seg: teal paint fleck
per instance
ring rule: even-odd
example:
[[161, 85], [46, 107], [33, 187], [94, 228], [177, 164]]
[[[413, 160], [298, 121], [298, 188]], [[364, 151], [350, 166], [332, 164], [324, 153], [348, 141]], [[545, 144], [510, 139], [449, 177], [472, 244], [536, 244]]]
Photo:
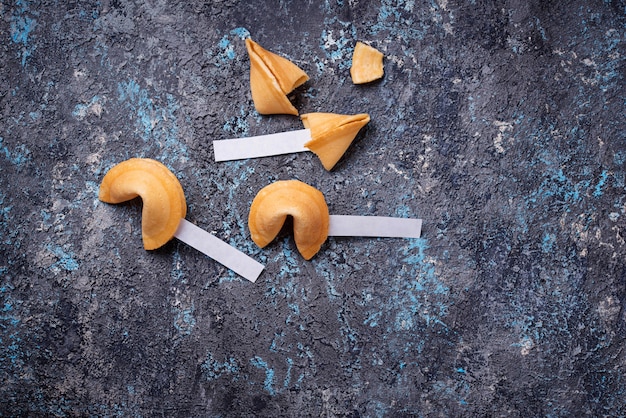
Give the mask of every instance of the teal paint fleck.
[[453, 378], [434, 382], [432, 386], [433, 390], [438, 393], [440, 398], [455, 401], [462, 406], [467, 405], [466, 399], [469, 395], [471, 391], [471, 386], [465, 381], [466, 375], [461, 373], [461, 380], [457, 377]]
[[[288, 303], [289, 308], [290, 308], [294, 315], [299, 316], [300, 314], [300, 309], [297, 303]], [[290, 314], [286, 322], [290, 322], [291, 316]]]
[[231, 43], [226, 34], [219, 42], [218, 45], [221, 50], [221, 56], [223, 57], [223, 61], [232, 61], [236, 56], [233, 45]]
[[95, 105], [101, 104], [102, 98], [96, 94], [87, 104], [77, 104], [72, 112], [72, 115], [79, 120], [84, 118], [88, 114], [89, 110]]
[[529, 208], [533, 208], [544, 205], [547, 200], [554, 199], [561, 203], [563, 210], [567, 212], [571, 211], [571, 206], [580, 203], [584, 197], [591, 184], [591, 178], [583, 178], [577, 181], [570, 178], [560, 166], [559, 157], [546, 152], [539, 156], [539, 160], [546, 165], [542, 175], [543, 179], [538, 188], [527, 195], [524, 199]]
[[193, 304], [191, 306], [186, 308], [180, 309], [175, 307], [174, 310], [175, 315], [174, 322], [174, 326], [177, 331], [182, 335], [190, 335], [195, 327], [196, 321], [194, 314], [195, 308]]
[[176, 249], [173, 255], [172, 260], [172, 268], [170, 276], [174, 282], [179, 282], [183, 284], [186, 283], [184, 271], [181, 269], [182, 260], [179, 249]]
[[379, 311], [377, 312], [372, 313], [364, 320], [363, 324], [365, 325], [369, 325], [370, 327], [374, 327], [378, 326], [378, 320], [382, 317], [382, 313], [383, 312]]
[[21, 58], [21, 63], [22, 67], [25, 67], [27, 60], [33, 53], [36, 48], [31, 42], [32, 34], [37, 25], [37, 21], [31, 16], [38, 14], [30, 11], [27, 2], [20, 0], [16, 2], [16, 8], [14, 12], [11, 16], [10, 27], [11, 41], [20, 47], [19, 55]]
[[475, 123], [477, 119], [476, 114], [476, 105], [474, 97], [470, 94], [468, 97], [468, 114], [469, 112], [471, 122]]
[[4, 139], [0, 136], [0, 154], [4, 156], [11, 164], [19, 168], [21, 168], [27, 163], [31, 161], [31, 151], [23, 144], [18, 144], [15, 148], [11, 150], [6, 146], [4, 144]]
[[286, 376], [283, 382], [283, 387], [286, 388], [289, 386], [291, 380], [291, 376], [293, 365], [293, 361], [291, 358], [287, 358], [288, 370], [287, 368]]
[[352, 53], [356, 37], [356, 29], [351, 22], [344, 22], [335, 17], [324, 20], [325, 26], [322, 32], [319, 45], [321, 50], [325, 53], [327, 59], [333, 62], [338, 62], [339, 69], [350, 69]]
[[370, 26], [370, 30], [373, 35], [377, 35], [382, 32], [388, 34], [388, 38], [396, 38], [401, 40], [406, 43], [416, 40], [423, 40], [430, 27], [428, 22], [432, 21], [432, 17], [428, 16], [420, 17], [419, 13], [414, 10], [414, 0], [382, 0], [376, 23]]
[[278, 352], [277, 345], [277, 340], [279, 339], [283, 339], [286, 335], [283, 330], [279, 333], [274, 333], [274, 338], [273, 338], [269, 348], [270, 351], [274, 352]]
[[273, 369], [269, 367], [267, 363], [259, 356], [255, 356], [250, 362], [253, 366], [265, 371], [264, 389], [271, 395], [273, 396], [277, 393], [274, 388], [274, 375], [275, 373]]
[[[395, 214], [397, 217], [404, 218], [409, 218], [410, 216], [411, 210], [408, 206], [404, 205], [401, 205], [396, 209]], [[405, 196], [401, 199], [404, 200], [411, 200], [411, 196]]]
[[593, 194], [594, 197], [598, 197], [602, 196], [603, 192], [602, 189], [604, 186], [607, 180], [609, 174], [607, 170], [605, 170], [600, 174], [600, 179], [596, 185]]
[[11, 38], [14, 43], [20, 43], [26, 46], [29, 42], [29, 36], [36, 24], [36, 20], [29, 18], [30, 17], [17, 16], [12, 20], [11, 25]]
[[233, 35], [239, 36], [238, 37], [242, 40], [243, 40], [250, 37], [250, 33], [246, 28], [242, 27], [238, 27], [234, 29], [229, 32]]
[[238, 42], [250, 37], [250, 34], [248, 30], [242, 27], [239, 27], [232, 30], [227, 34], [224, 35], [217, 44], [217, 50], [214, 56], [220, 60], [215, 62], [216, 67], [226, 64], [230, 65], [231, 62], [237, 57], [236, 48], [232, 40], [237, 40]]
[[132, 111], [130, 115], [134, 122], [136, 131], [144, 141], [152, 147], [157, 154], [167, 161], [178, 160], [186, 161], [189, 157], [187, 148], [179, 139], [178, 119], [176, 113], [180, 107], [172, 94], [165, 94], [165, 100], [158, 96], [151, 97], [146, 89], [141, 88], [135, 80], [118, 83], [118, 102]]
[[623, 59], [620, 55], [620, 48], [623, 48], [623, 33], [613, 28], [605, 31], [605, 38], [599, 41], [596, 49], [598, 52], [592, 54], [591, 58], [595, 64], [594, 80], [603, 93], [621, 88], [620, 83], [622, 79], [621, 72], [621, 68], [623, 64]]
[[61, 246], [49, 244], [45, 248], [59, 259], [49, 267], [53, 272], [58, 273], [61, 269], [69, 272], [77, 270], [79, 268], [79, 264], [76, 260], [74, 254], [65, 250]]
[[212, 353], [208, 351], [205, 361], [201, 364], [201, 369], [206, 380], [212, 381], [217, 379], [226, 374], [232, 374], [236, 375], [240, 372], [240, 368], [238, 365], [236, 360], [232, 357], [222, 362], [215, 360]]
[[410, 239], [408, 245], [401, 248], [403, 258], [402, 261], [407, 264], [406, 274], [394, 281], [390, 298], [386, 304], [386, 309], [396, 311], [394, 325], [396, 331], [410, 330], [415, 324], [413, 320], [415, 316], [421, 317], [427, 326], [439, 325], [447, 329], [447, 325], [443, 322], [443, 318], [447, 315], [448, 307], [449, 288], [436, 276], [434, 262], [427, 257], [428, 240], [422, 238], [418, 239]]
[[21, 348], [22, 339], [19, 332], [21, 321], [17, 308], [21, 305], [21, 301], [14, 299], [11, 293], [14, 289], [13, 285], [8, 282], [4, 283], [0, 287], [0, 297], [3, 308], [0, 312], [0, 370], [7, 375], [11, 375], [8, 369], [12, 369], [19, 373], [24, 364], [23, 358], [24, 354]]
[[[8, 231], [10, 227], [10, 212], [13, 206], [5, 204], [5, 200], [6, 196], [0, 191], [0, 228], [4, 231]], [[10, 245], [12, 242], [8, 233], [4, 241], [5, 244]]]
[[552, 249], [556, 241], [556, 234], [546, 233], [543, 238], [542, 243], [542, 251], [545, 253], [549, 253]]
[[223, 131], [234, 137], [244, 137], [248, 136], [249, 124], [247, 120], [247, 107], [243, 105], [240, 107], [239, 114], [228, 118], [222, 127]]
[[282, 245], [282, 250], [274, 259], [275, 263], [280, 263], [281, 267], [278, 277], [281, 279], [297, 277], [300, 272], [299, 264], [297, 256], [291, 248], [290, 242], [292, 238], [287, 237], [282, 240], [281, 247]]

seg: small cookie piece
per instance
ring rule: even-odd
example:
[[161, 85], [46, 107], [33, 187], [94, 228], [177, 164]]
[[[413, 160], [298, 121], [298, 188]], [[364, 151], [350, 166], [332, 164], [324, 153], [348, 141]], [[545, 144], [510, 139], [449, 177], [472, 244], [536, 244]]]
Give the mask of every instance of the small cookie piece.
[[364, 84], [382, 78], [384, 73], [383, 62], [383, 54], [375, 48], [361, 42], [357, 42], [353, 52], [352, 63], [350, 70], [351, 77], [354, 84]]

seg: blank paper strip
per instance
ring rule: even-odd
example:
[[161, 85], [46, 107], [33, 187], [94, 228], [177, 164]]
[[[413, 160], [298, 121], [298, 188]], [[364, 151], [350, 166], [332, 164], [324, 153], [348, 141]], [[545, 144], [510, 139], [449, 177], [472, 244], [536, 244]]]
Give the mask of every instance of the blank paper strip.
[[186, 220], [182, 219], [176, 232], [175, 237], [200, 251], [251, 282], [255, 282], [258, 277], [264, 268], [264, 266], [252, 258], [211, 234]]
[[379, 237], [418, 238], [421, 236], [422, 219], [418, 219], [372, 216], [332, 215], [330, 215], [329, 236], [356, 236]]
[[309, 128], [292, 131], [251, 137], [220, 140], [213, 141], [214, 152], [216, 161], [226, 161], [277, 155], [308, 151], [303, 145], [311, 139]]

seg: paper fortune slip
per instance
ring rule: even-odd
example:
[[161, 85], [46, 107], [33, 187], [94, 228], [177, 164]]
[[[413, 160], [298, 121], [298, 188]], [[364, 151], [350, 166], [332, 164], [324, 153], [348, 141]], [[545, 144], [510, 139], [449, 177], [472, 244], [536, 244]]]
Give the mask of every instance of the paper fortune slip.
[[422, 220], [423, 219], [386, 217], [382, 216], [366, 216], [344, 215], [330, 215], [328, 236], [351, 236], [374, 237], [416, 238], [420, 238], [421, 234]]
[[244, 253], [185, 219], [181, 219], [179, 226], [175, 233], [175, 237], [198, 250], [241, 276], [246, 279], [254, 283], [264, 269], [264, 265], [258, 262]]
[[[185, 219], [182, 219], [174, 236], [178, 239], [201, 252], [253, 283], [258, 279], [265, 266], [232, 246]], [[375, 216], [330, 215], [328, 236], [335, 236], [399, 237], [404, 238], [419, 238], [421, 234], [422, 219], [399, 218]]]
[[303, 145], [307, 142], [311, 140], [311, 134], [309, 129], [298, 130], [271, 134], [250, 137], [219, 140], [214, 140], [213, 143], [215, 158], [216, 162], [255, 158], [308, 151], [311, 151]]

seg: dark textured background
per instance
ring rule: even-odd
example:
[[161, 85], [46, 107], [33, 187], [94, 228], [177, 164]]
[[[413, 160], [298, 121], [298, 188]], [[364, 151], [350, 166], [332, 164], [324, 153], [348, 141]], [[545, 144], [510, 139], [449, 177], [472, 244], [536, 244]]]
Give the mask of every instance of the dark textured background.
[[[0, 10], [0, 408], [2, 416], [353, 416], [556, 416], [626, 416], [626, 190], [625, 61], [626, 3], [622, 0], [524, 1], [520, 0], [136, 1], [17, 1], [3, 1]], [[300, 112], [370, 113], [372, 120], [331, 173], [310, 153], [215, 164], [210, 141], [302, 128], [296, 116], [259, 116], [251, 103], [244, 38], [249, 37], [301, 66], [312, 78], [292, 96]], [[175, 240], [154, 253], [142, 250], [140, 202], [111, 206], [97, 201], [99, 183], [110, 166], [136, 155], [162, 160], [181, 180], [190, 208], [186, 218], [268, 265], [257, 284], [248, 283], [186, 245]], [[248, 237], [247, 216], [250, 202], [260, 188], [276, 180], [295, 178], [313, 185], [325, 193], [331, 213], [424, 218], [422, 239], [330, 238], [313, 261], [303, 261], [286, 231], [268, 248], [259, 250]], [[358, 87], [348, 78], [352, 48], [357, 40], [368, 42], [385, 54], [385, 76], [381, 81]]]

